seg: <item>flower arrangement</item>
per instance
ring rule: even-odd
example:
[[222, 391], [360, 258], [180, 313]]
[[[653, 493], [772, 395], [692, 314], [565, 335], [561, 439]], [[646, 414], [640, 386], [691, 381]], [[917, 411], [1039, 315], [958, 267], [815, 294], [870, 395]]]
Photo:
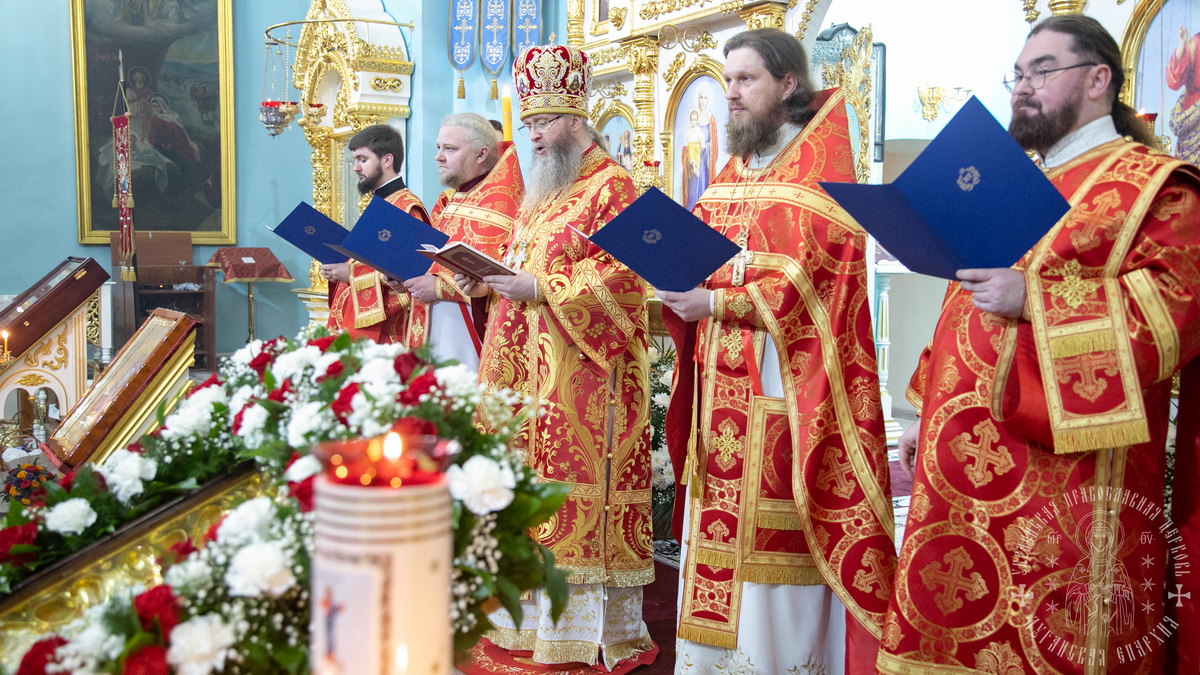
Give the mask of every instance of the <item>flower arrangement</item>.
[[12, 469], [8, 472], [3, 491], [4, 501], [17, 501], [26, 506], [31, 505], [35, 495], [39, 494], [44, 483], [51, 478], [51, 473], [45, 468], [39, 465], [24, 463]]
[[665, 419], [669, 400], [676, 354], [673, 348], [660, 349], [653, 346], [649, 349], [651, 406], [650, 411], [651, 432], [652, 508], [654, 539], [672, 539], [671, 526], [675, 479], [666, 441]]
[[[278, 485], [273, 497], [251, 500], [230, 513], [205, 542], [185, 543], [177, 552], [180, 561], [167, 569], [163, 588], [114, 598], [61, 635], [41, 640], [25, 657], [47, 665], [46, 671], [124, 672], [133, 658], [163, 662], [181, 673], [299, 671], [307, 669], [308, 566], [310, 553], [312, 481], [322, 467], [307, 449], [318, 442], [380, 435], [393, 429], [456, 440], [461, 449], [446, 474], [453, 502], [454, 558], [451, 613], [457, 651], [466, 651], [490, 625], [485, 615], [495, 598], [518, 618], [520, 592], [545, 586], [558, 613], [566, 603], [566, 574], [555, 567], [552, 554], [528, 536], [528, 529], [550, 518], [562, 503], [570, 486], [538, 482], [519, 454], [504, 443], [522, 420], [509, 414], [517, 400], [510, 391], [484, 397], [472, 371], [458, 364], [435, 365], [397, 345], [384, 345], [316, 332], [312, 337], [252, 342], [221, 363], [217, 372], [188, 395], [156, 431], [93, 469], [87, 466], [51, 484], [28, 507], [13, 505], [0, 532], [0, 593], [34, 570], [79, 549], [172, 496], [194, 488], [242, 459], [253, 458]], [[160, 602], [169, 593], [175, 613], [166, 621], [150, 622], [137, 608], [137, 599], [153, 591]], [[481, 407], [491, 420], [507, 420], [496, 435], [479, 433], [472, 420]]]

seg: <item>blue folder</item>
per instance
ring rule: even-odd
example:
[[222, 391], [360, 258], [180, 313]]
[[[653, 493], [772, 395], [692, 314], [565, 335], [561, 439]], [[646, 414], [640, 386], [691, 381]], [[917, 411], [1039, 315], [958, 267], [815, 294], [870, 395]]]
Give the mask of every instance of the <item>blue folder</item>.
[[431, 266], [431, 260], [417, 251], [426, 243], [440, 248], [450, 239], [447, 235], [378, 197], [373, 197], [352, 230], [340, 245], [326, 244], [329, 248], [366, 264], [393, 279], [404, 280], [425, 274]]
[[657, 189], [650, 188], [621, 213], [588, 238], [658, 289], [670, 291], [687, 291], [696, 287], [740, 251], [739, 247]]
[[330, 249], [326, 244], [341, 244], [347, 235], [347, 230], [305, 202], [301, 202], [285, 219], [273, 227], [269, 227], [273, 232], [323, 264], [331, 264], [345, 262], [346, 256]]
[[892, 184], [870, 185], [821, 182], [821, 186], [893, 255], [912, 271], [953, 280], [957, 269], [1010, 267], [1035, 245], [1069, 209], [1069, 204], [1001, 125], [977, 99], [973, 96], [907, 169]]

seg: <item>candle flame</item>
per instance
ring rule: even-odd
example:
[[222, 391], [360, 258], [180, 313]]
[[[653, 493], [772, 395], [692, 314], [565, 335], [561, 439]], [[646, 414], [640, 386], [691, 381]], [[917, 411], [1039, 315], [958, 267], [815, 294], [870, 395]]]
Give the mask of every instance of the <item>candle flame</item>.
[[8, 331], [7, 330], [3, 330], [1, 331], [0, 332], [0, 337], [3, 337], [3, 339], [8, 339], [9, 335]]
[[396, 461], [401, 457], [403, 450], [403, 446], [399, 435], [394, 432], [390, 432], [385, 438], [383, 446], [383, 454], [386, 459], [392, 461]]

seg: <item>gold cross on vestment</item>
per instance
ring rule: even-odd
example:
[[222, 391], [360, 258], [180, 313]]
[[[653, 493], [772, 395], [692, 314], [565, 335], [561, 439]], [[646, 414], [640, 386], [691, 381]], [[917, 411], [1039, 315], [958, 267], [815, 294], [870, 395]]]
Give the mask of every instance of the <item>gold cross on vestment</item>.
[[740, 286], [744, 285], [746, 268], [753, 258], [753, 254], [748, 248], [748, 241], [749, 235], [748, 231], [741, 231], [736, 238], [735, 243], [739, 245], [742, 249], [732, 258], [733, 273], [731, 282], [733, 286]]

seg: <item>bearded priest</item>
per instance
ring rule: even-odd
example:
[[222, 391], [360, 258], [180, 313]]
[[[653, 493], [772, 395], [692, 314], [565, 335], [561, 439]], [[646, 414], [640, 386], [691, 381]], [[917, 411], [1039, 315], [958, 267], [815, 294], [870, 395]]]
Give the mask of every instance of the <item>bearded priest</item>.
[[667, 421], [668, 443], [678, 480], [676, 503], [684, 524], [676, 673], [872, 672], [895, 566], [892, 508], [866, 278], [866, 234], [815, 182], [855, 180], [845, 101], [839, 90], [815, 91], [809, 82], [807, 58], [797, 38], [775, 28], [743, 32], [726, 41], [724, 75], [730, 118], [725, 134], [731, 159], [700, 197], [693, 213], [740, 246], [741, 252], [701, 287], [685, 292], [661, 292], [665, 321], [679, 353]]
[[469, 295], [494, 294], [480, 367], [480, 377], [487, 389], [508, 388], [536, 399], [536, 407], [514, 442], [527, 451], [527, 461], [543, 480], [571, 483], [573, 488], [558, 514], [534, 533], [569, 573], [570, 599], [557, 625], [551, 621], [548, 598], [540, 590], [522, 602], [525, 617], [517, 626], [504, 609], [493, 614], [490, 640], [508, 650], [530, 650], [536, 662], [596, 664], [600, 659], [611, 670], [624, 659], [652, 657], [654, 648], [642, 618], [642, 586], [654, 580], [651, 543], [646, 286], [642, 280], [586, 239], [630, 204], [637, 195], [629, 174], [596, 143], [597, 134], [586, 121], [591, 68], [585, 52], [568, 46], [531, 46], [513, 64], [522, 120], [534, 154], [505, 260], [518, 274], [485, 277], [483, 285], [456, 278]]

